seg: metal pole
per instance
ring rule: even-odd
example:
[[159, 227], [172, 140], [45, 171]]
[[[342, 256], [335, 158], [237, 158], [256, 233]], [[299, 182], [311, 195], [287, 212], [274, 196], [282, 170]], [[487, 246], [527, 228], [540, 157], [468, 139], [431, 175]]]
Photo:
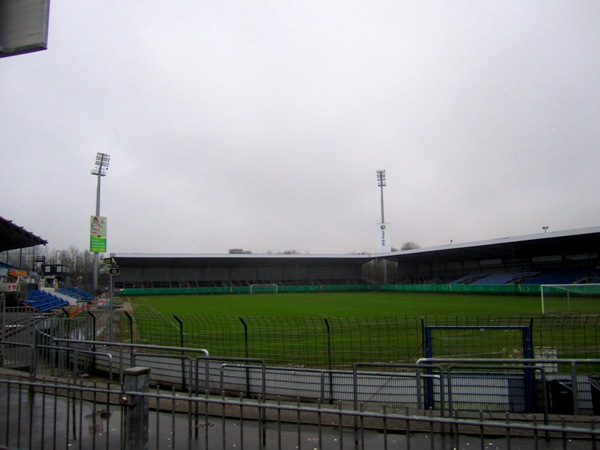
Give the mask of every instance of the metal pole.
[[[99, 253], [94, 253], [93, 266], [93, 293], [95, 297], [98, 285], [98, 279], [99, 257]], [[95, 216], [100, 216], [100, 209], [101, 187], [101, 170], [98, 170], [97, 179], [96, 207], [95, 212]]]
[[[1, 325], [0, 334], [0, 341], [3, 342], [7, 339], [5, 335], [7, 332], [5, 321], [6, 320], [5, 309], [5, 293], [0, 291], [0, 327]], [[4, 352], [4, 346], [0, 346], [0, 366], [4, 367], [4, 362], [3, 358]]]
[[[106, 175], [110, 159], [110, 155], [103, 153], [97, 153], [96, 157], [95, 166], [91, 173], [97, 177], [97, 182], [96, 205], [95, 215], [100, 217], [101, 189], [101, 177]], [[94, 295], [96, 295], [98, 286], [99, 254], [99, 253], [95, 251], [93, 262], [92, 284]]]
[[142, 395], [149, 392], [149, 386], [150, 368], [146, 367], [132, 367], [124, 371], [124, 392], [120, 397], [120, 403], [123, 408], [123, 448], [127, 450], [143, 450], [149, 448], [149, 397]]
[[109, 342], [113, 342], [113, 300], [113, 276], [111, 273], [109, 276]]
[[[381, 213], [381, 226], [383, 227], [385, 223], [384, 206], [384, 200], [383, 189], [386, 185], [385, 170], [377, 170], [377, 177], [378, 185], [380, 188]], [[384, 257], [383, 261], [383, 275], [382, 280], [383, 284], [387, 284], [388, 280], [387, 279], [387, 261]]]
[[382, 184], [381, 183], [380, 188], [381, 196], [380, 194], [381, 200], [381, 222], [382, 224], [385, 223], [384, 208], [384, 200], [383, 189], [384, 185]]
[[542, 285], [540, 286], [541, 294], [541, 301], [542, 315], [546, 314], [545, 313], [545, 307], [544, 290], [544, 285]]
[[381, 210], [381, 224], [385, 223], [384, 208], [384, 202], [383, 189], [386, 184], [385, 170], [377, 170], [377, 177], [378, 185], [380, 188]]

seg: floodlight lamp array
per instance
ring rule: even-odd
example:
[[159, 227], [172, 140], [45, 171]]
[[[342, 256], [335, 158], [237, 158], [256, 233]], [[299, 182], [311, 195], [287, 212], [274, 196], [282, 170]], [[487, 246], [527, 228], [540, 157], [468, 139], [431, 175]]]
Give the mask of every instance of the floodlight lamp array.
[[378, 186], [381, 187], [386, 186], [386, 179], [385, 170], [377, 170], [377, 176]]
[[95, 175], [106, 176], [106, 172], [107, 172], [110, 160], [110, 155], [103, 153], [97, 153], [95, 163], [95, 167], [91, 170], [91, 174]]

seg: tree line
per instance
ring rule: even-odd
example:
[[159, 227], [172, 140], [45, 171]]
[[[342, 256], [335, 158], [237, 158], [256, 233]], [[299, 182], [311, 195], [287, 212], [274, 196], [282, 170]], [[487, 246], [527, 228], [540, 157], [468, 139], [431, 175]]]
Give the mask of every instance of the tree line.
[[49, 248], [44, 246], [39, 246], [36, 250], [36, 259], [40, 265], [38, 269], [41, 270], [41, 264], [48, 266], [61, 266], [62, 270], [70, 279], [71, 285], [78, 286], [88, 291], [92, 290], [92, 284], [93, 264], [94, 254], [88, 250], [81, 250], [74, 246], [64, 249]]

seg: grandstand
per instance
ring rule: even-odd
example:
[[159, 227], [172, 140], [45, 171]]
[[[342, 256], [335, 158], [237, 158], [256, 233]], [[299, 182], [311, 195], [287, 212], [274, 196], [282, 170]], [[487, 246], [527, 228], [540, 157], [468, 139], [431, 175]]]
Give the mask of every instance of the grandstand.
[[481, 285], [573, 283], [592, 282], [600, 277], [600, 227], [542, 233], [517, 237], [509, 237], [472, 243], [452, 244], [437, 247], [397, 252], [384, 257], [396, 263], [398, 267], [395, 282], [399, 284], [456, 284]]
[[29, 290], [27, 299], [22, 301], [22, 304], [28, 307], [32, 308], [38, 312], [48, 312], [58, 308], [69, 306], [69, 302], [49, 292], [42, 290]]
[[[14, 224], [10, 221], [0, 217], [0, 252], [5, 262], [0, 262], [0, 296], [5, 302], [5, 306], [24, 306], [41, 313], [47, 313], [59, 308], [93, 300], [92, 296], [79, 288], [72, 286], [66, 286], [60, 289], [44, 288], [46, 281], [37, 273], [31, 272], [26, 268], [32, 268], [36, 259], [35, 248], [40, 245], [46, 245], [47, 241]], [[56, 276], [52, 276], [53, 281], [58, 278]]]
[[[493, 366], [494, 376], [490, 385], [490, 366], [484, 366], [481, 374], [469, 375], [471, 381], [466, 384], [456, 370], [451, 377], [448, 369], [448, 399], [459, 400], [447, 402], [456, 410], [473, 407], [465, 404], [466, 390], [477, 398], [476, 408], [494, 413], [506, 410], [506, 423], [513, 422], [513, 412], [520, 418], [524, 412], [549, 411], [545, 390], [543, 396], [543, 406], [538, 408], [533, 401], [521, 402], [526, 407], [515, 408], [517, 396], [538, 401], [539, 385], [548, 388], [550, 380], [538, 382], [530, 376], [515, 378], [516, 371], [523, 370], [520, 355], [524, 354], [529, 361], [534, 354], [533, 341], [555, 361], [548, 363], [548, 358], [535, 357], [542, 363], [557, 367], [559, 363], [578, 361], [579, 368], [571, 364], [571, 382], [577, 392], [591, 392], [589, 374], [597, 376], [597, 365], [588, 369], [589, 357], [597, 348], [597, 315], [567, 317], [563, 314], [552, 313], [547, 321], [543, 307], [541, 318], [521, 317], [507, 320], [525, 321], [516, 326], [499, 324], [498, 316], [483, 318], [488, 325], [481, 324], [482, 317], [468, 317], [439, 317], [441, 325], [436, 324], [437, 317], [413, 316], [411, 321], [406, 317], [388, 317], [380, 321], [377, 317], [339, 318], [326, 318], [308, 317], [306, 321], [286, 316], [279, 321], [261, 317], [253, 318], [228, 316], [224, 318], [206, 317], [193, 317], [185, 323], [178, 317], [180, 334], [174, 333], [172, 320], [164, 315], [153, 312], [135, 316], [136, 329], [123, 326], [125, 318], [133, 325], [132, 317], [126, 313], [113, 315], [114, 305], [111, 298], [108, 314], [78, 316], [76, 321], [69, 322], [76, 325], [73, 342], [91, 339], [80, 337], [90, 335], [94, 341], [100, 336], [121, 346], [113, 337], [115, 329], [121, 343], [149, 335], [153, 345], [164, 336], [166, 345], [173, 349], [170, 339], [174, 336], [181, 347], [203, 345], [220, 358], [243, 360], [246, 368], [257, 360], [268, 361], [268, 369], [263, 362], [262, 377], [266, 380], [266, 373], [276, 373], [277, 380], [269, 379], [268, 386], [280, 399], [282, 392], [290, 398], [298, 392], [306, 398], [310, 389], [304, 385], [314, 386], [314, 373], [320, 373], [319, 394], [324, 392], [326, 372], [330, 380], [343, 380], [330, 390], [332, 402], [348, 398], [348, 387], [354, 380], [354, 389], [358, 389], [358, 369], [352, 374], [347, 368], [352, 364], [355, 369], [362, 364], [370, 374], [363, 391], [354, 391], [354, 413], [363, 394], [373, 398], [373, 379], [385, 380], [382, 386], [375, 385], [378, 392], [389, 389], [381, 395], [383, 405], [390, 400], [390, 392], [401, 392], [402, 407], [412, 400], [416, 413], [430, 416], [438, 408], [444, 414], [445, 391], [428, 383], [424, 386], [426, 411], [421, 403], [424, 398], [419, 391], [407, 391], [405, 386], [392, 383], [383, 377], [390, 372], [376, 368], [408, 366], [405, 361], [417, 359], [424, 349], [426, 358], [435, 358], [432, 348], [444, 345], [443, 352], [449, 351], [456, 362], [466, 357], [490, 358], [506, 364], [506, 355], [513, 355], [506, 374], [499, 374], [499, 366]], [[275, 292], [289, 292], [279, 287], [292, 286], [300, 288], [325, 285], [338, 287], [342, 290], [363, 286], [367, 289], [390, 289], [411, 285], [398, 283], [413, 278], [427, 282], [438, 281], [437, 287], [444, 287], [449, 293], [451, 285], [472, 287], [531, 285], [539, 289], [540, 280], [570, 279], [574, 282], [589, 282], [598, 276], [598, 248], [600, 228], [589, 232], [576, 231], [545, 236], [528, 237], [462, 245], [449, 248], [421, 249], [388, 254], [384, 257], [396, 264], [395, 285], [372, 286], [363, 276], [363, 267], [377, 258], [372, 255], [263, 255], [241, 254], [217, 255], [141, 255], [112, 254], [122, 271], [117, 279], [122, 289], [130, 289], [129, 286], [157, 290], [190, 287], [213, 289], [218, 286], [224, 288], [277, 285]], [[46, 313], [86, 299], [85, 294], [75, 289], [59, 289], [51, 291], [30, 288], [22, 304], [36, 311], [32, 316], [44, 323], [63, 323], [60, 317], [49, 318], [37, 313]], [[183, 373], [181, 390], [187, 389], [185, 364], [165, 364], [161, 354], [141, 355], [137, 355], [155, 373], [159, 374], [156, 383], [170, 382], [161, 371], [163, 367], [176, 368], [177, 376]], [[573, 396], [568, 406], [574, 408], [564, 414], [587, 414], [594, 405], [588, 398], [578, 394]], [[414, 376], [416, 386], [420, 386], [421, 372], [409, 373], [418, 369], [411, 365], [408, 372], [402, 369], [398, 373], [404, 380]], [[246, 375], [248, 381], [242, 383], [241, 397], [255, 394], [246, 390], [252, 375]], [[327, 371], [313, 368], [305, 362], [305, 355], [316, 356], [310, 363], [319, 368], [328, 367]], [[72, 374], [89, 373], [87, 366], [84, 373], [75, 363]], [[204, 373], [207, 388], [211, 378], [210, 367]], [[238, 349], [245, 352], [244, 357], [230, 356]], [[284, 324], [291, 333], [285, 335], [278, 323]], [[143, 358], [148, 356], [161, 358], [157, 363]], [[482, 393], [491, 400], [482, 407]], [[240, 370], [241, 364], [228, 364], [234, 370]], [[97, 317], [103, 317], [102, 325], [96, 328]], [[422, 373], [425, 380], [433, 379], [427, 371]], [[431, 400], [436, 391], [440, 393], [439, 400]], [[494, 347], [489, 353], [485, 345], [492, 343]], [[209, 336], [209, 328], [217, 330], [214, 336]], [[281, 385], [282, 373], [289, 370], [284, 376], [286, 383]], [[551, 411], [557, 415], [564, 412], [558, 408]], [[52, 354], [48, 360], [63, 360]], [[133, 359], [126, 363], [121, 355], [121, 364], [135, 363]], [[63, 358], [68, 360], [80, 361], [76, 353], [74, 358]], [[236, 324], [237, 329], [227, 323], [229, 319]], [[219, 347], [224, 340], [230, 348]], [[295, 292], [308, 292], [312, 289], [299, 289]], [[561, 335], [562, 341], [554, 338], [554, 334]], [[502, 335], [502, 341], [498, 343], [496, 335]], [[219, 386], [219, 393], [225, 392], [225, 387]], [[516, 344], [515, 335], [524, 345]], [[76, 313], [77, 308], [70, 308], [69, 313]], [[218, 369], [223, 370], [223, 364], [219, 360]], [[551, 393], [549, 401], [550, 407], [554, 401]], [[437, 330], [440, 334], [433, 337], [431, 333]], [[194, 380], [191, 370], [188, 380]], [[548, 369], [548, 374], [555, 375], [552, 369]], [[450, 390], [452, 380], [461, 384], [454, 384]], [[465, 334], [464, 343], [458, 342]], [[169, 294], [161, 291], [152, 294]], [[571, 335], [578, 337], [571, 342]], [[532, 329], [536, 330], [536, 335], [531, 334]], [[247, 353], [251, 347], [254, 354]], [[406, 326], [410, 321], [415, 326]], [[65, 350], [74, 350], [69, 345]], [[476, 410], [464, 409], [469, 413]], [[466, 325], [460, 324], [465, 318]]]
[[[262, 254], [140, 254], [114, 253], [110, 256], [116, 259], [120, 268], [120, 275], [114, 279], [114, 289], [223, 289], [219, 292], [263, 284], [267, 285], [308, 287], [311, 292], [324, 286], [363, 290], [376, 287], [376, 283], [365, 276], [364, 268], [375, 260], [384, 258], [388, 261], [388, 284], [401, 285], [502, 286], [516, 285], [533, 287], [544, 284], [597, 283], [600, 278], [600, 227], [543, 233], [518, 237], [510, 237], [472, 243], [456, 244], [373, 255], [369, 254], [336, 255]], [[48, 242], [0, 217], [0, 251], [31, 247]], [[89, 301], [93, 298], [84, 292], [78, 292], [73, 287], [61, 293], [78, 301]], [[11, 280], [4, 279], [3, 290], [8, 291]], [[7, 275], [10, 268], [5, 268], [3, 273]]]
[[481, 286], [536, 285], [556, 283], [591, 283], [600, 279], [600, 227], [585, 229], [543, 233], [518, 237], [395, 252], [382, 255], [289, 255], [225, 254], [221, 255], [185, 254], [111, 254], [118, 262], [121, 273], [115, 283], [116, 289], [167, 289], [248, 287], [253, 284], [275, 284], [279, 286], [364, 286], [372, 282], [364, 276], [363, 266], [379, 257], [391, 261], [388, 284], [410, 285], [439, 284]]
[[229, 288], [248, 287], [258, 284], [273, 284], [283, 286], [362, 285], [368, 284], [362, 274], [362, 266], [373, 258], [369, 255], [297, 255], [269, 254], [265, 255], [243, 254], [204, 255], [199, 254], [110, 254], [117, 261], [121, 272], [115, 283], [116, 289], [213, 288]]
[[57, 289], [56, 292], [63, 295], [68, 297], [78, 302], [88, 302], [94, 300], [93, 296], [85, 291], [82, 290], [77, 287], [71, 286], [67, 286], [69, 287], [65, 287]]
[[[32, 267], [34, 258], [34, 252], [29, 252], [25, 250], [32, 249], [39, 245], [46, 245], [47, 241], [39, 237], [21, 227], [16, 225], [11, 221], [0, 217], [0, 252], [3, 256], [3, 261], [0, 265], [0, 298], [4, 299], [6, 306], [17, 306], [21, 296], [21, 287], [30, 282], [28, 273], [25, 267]], [[11, 251], [18, 251], [18, 258], [10, 259], [10, 263], [8, 256]]]

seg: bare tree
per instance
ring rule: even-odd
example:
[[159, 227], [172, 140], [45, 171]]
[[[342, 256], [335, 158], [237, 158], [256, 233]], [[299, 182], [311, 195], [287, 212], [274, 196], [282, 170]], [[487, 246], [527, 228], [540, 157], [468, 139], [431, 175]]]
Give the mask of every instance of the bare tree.
[[418, 249], [421, 247], [416, 242], [412, 241], [407, 241], [409, 242], [404, 243], [401, 248], [401, 251], [416, 249]]
[[[44, 247], [40, 246], [37, 255], [44, 258], [43, 263], [47, 265], [51, 265], [60, 264], [63, 268], [64, 273], [68, 274], [71, 283], [85, 289], [91, 290], [93, 265], [93, 254], [87, 250], [79, 250], [76, 246], [71, 246], [65, 250]], [[40, 269], [41, 276], [43, 274]], [[41, 265], [38, 267], [41, 269]]]

